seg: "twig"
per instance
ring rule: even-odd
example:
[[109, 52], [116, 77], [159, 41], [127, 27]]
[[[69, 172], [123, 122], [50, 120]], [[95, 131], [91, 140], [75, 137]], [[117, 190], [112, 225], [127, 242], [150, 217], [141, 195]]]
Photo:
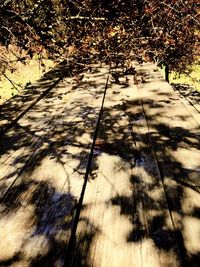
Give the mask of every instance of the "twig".
[[[179, 13], [180, 15], [181, 11], [171, 6], [171, 5], [164, 2], [162, 2], [160, 3], [168, 7], [176, 13]], [[200, 25], [199, 21], [193, 16], [191, 14], [187, 14], [187, 16], [191, 18], [191, 19], [197, 23], [197, 25]], [[183, 3], [182, 2], [182, 1], [180, 2], [184, 5], [182, 6], [188, 7]]]
[[78, 16], [72, 16], [65, 19], [66, 21], [71, 20], [85, 20], [100, 21], [104, 21], [107, 19], [103, 17], [90, 17], [82, 16], [76, 15]]
[[15, 37], [15, 36], [11, 31], [11, 30], [4, 26], [3, 26], [0, 28], [7, 30], [11, 35]]
[[14, 15], [14, 17], [18, 18], [18, 21], [26, 25], [31, 33], [34, 34], [35, 34], [35, 31], [28, 22], [27, 23], [25, 19], [21, 17], [21, 15], [16, 12], [12, 10], [7, 10], [5, 11], [9, 14]]
[[2, 75], [12, 84], [12, 86], [19, 92], [20, 91], [16, 86], [16, 85], [20, 87], [20, 88], [24, 88], [22, 86], [14, 82], [5, 74]]

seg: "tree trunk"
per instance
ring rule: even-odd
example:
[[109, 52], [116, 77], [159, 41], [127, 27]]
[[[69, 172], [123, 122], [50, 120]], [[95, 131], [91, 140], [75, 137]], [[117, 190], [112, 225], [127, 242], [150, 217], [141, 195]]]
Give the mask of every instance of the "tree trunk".
[[165, 79], [169, 84], [169, 68], [168, 64], [165, 64]]

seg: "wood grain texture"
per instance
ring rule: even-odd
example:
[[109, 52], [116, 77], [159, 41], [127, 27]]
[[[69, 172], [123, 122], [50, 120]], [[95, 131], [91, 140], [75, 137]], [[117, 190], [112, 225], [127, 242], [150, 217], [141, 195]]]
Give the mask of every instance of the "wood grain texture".
[[[94, 162], [90, 180], [88, 182], [84, 198], [83, 206], [77, 230], [76, 242], [72, 251], [71, 257], [68, 263], [69, 266], [121, 267], [122, 266], [180, 266], [181, 262], [171, 219], [166, 200], [163, 185], [159, 173], [158, 167], [148, 135], [148, 130], [143, 112], [141, 103], [138, 98], [138, 93], [137, 88], [133, 83], [124, 88], [124, 81], [119, 85], [111, 85], [107, 92], [104, 108], [104, 112], [99, 131], [99, 134], [94, 151]], [[128, 77], [132, 81], [133, 77]]]
[[[175, 229], [175, 232], [183, 261], [183, 266], [199, 266], [200, 258], [200, 247], [199, 243], [200, 223], [199, 213], [200, 207], [200, 190], [199, 186], [200, 170], [200, 114], [191, 105], [172, 90], [171, 86], [164, 81], [156, 78], [155, 81], [151, 83], [143, 85], [139, 88], [152, 139], [156, 153], [157, 158], [161, 169], [163, 181], [165, 188], [168, 203]], [[152, 76], [152, 68], [147, 66], [146, 71], [146, 75]]]
[[[4, 242], [0, 244], [0, 265], [21, 266], [62, 266], [65, 252], [71, 233], [75, 211], [81, 192], [95, 127], [102, 101], [107, 73], [107, 69], [102, 69], [95, 74], [85, 73], [77, 88], [77, 82], [76, 78], [62, 82], [18, 121], [16, 128], [10, 130], [4, 138], [4, 145], [2, 165], [1, 180], [1, 204], [0, 237]], [[17, 142], [6, 147], [5, 139], [9, 137]]]
[[52, 70], [45, 74], [43, 77], [33, 84], [29, 85], [22, 91], [18, 94], [7, 101], [4, 104], [0, 105], [0, 119], [1, 117], [0, 126], [0, 133], [4, 132], [9, 125], [19, 117], [34, 104], [38, 102], [42, 95], [49, 91], [56, 86], [59, 81], [65, 76], [63, 71], [64, 69], [62, 65], [62, 64], [56, 67]]
[[[199, 238], [200, 228], [200, 190], [199, 186], [200, 170], [200, 134], [199, 130], [200, 114], [175, 92], [163, 79], [152, 63], [140, 65], [135, 65], [136, 71], [135, 77], [128, 75], [123, 77], [120, 73], [118, 84], [110, 81], [104, 103], [103, 112], [93, 150], [93, 156], [89, 178], [85, 179], [95, 131], [102, 102], [108, 70], [105, 66], [97, 69], [92, 67], [92, 72], [84, 72], [73, 77], [64, 79], [19, 119], [11, 129], [5, 133], [0, 142], [0, 215], [0, 254], [0, 266], [25, 267], [43, 266], [48, 267], [82, 267], [133, 267], [143, 266], [148, 267], [199, 266], [200, 256]], [[81, 197], [85, 181], [87, 181], [83, 201]], [[4, 110], [6, 117], [12, 115]]]

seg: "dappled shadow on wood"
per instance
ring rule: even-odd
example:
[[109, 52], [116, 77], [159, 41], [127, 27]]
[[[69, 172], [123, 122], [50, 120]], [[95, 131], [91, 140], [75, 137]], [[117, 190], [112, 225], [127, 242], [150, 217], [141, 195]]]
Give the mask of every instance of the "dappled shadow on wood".
[[[24, 189], [22, 184], [13, 188], [12, 199], [13, 203], [9, 202], [5, 199], [1, 201], [1, 206], [5, 211], [2, 215], [4, 219], [4, 223], [1, 227], [0, 235], [4, 237], [4, 242], [1, 246], [1, 266], [6, 266], [10, 263], [11, 264], [17, 263], [21, 266], [51, 266], [52, 263], [58, 260], [62, 261], [62, 254], [65, 249], [67, 236], [70, 234], [71, 222], [71, 211], [76, 204], [76, 199], [69, 193], [59, 193], [53, 186], [46, 182], [36, 182], [33, 180], [28, 183], [24, 180]], [[58, 237], [62, 234], [63, 238]]]
[[0, 115], [1, 119], [0, 126], [0, 135], [6, 132], [21, 116], [21, 115], [27, 111], [33, 106], [45, 95], [50, 91], [65, 77], [71, 77], [76, 74], [81, 72], [84, 67], [76, 65], [70, 61], [63, 61], [43, 76], [36, 82], [33, 84], [27, 85], [21, 92], [10, 99], [0, 106]]
[[[148, 233], [142, 231], [140, 235], [142, 239], [148, 236], [153, 239], [157, 247], [167, 249], [167, 241], [165, 244], [165, 233], [169, 233], [168, 237], [175, 236], [180, 252], [180, 257], [184, 266], [198, 266], [199, 251], [198, 238], [199, 234], [198, 219], [198, 212], [196, 216], [194, 210], [199, 210], [199, 182], [200, 168], [199, 153], [200, 145], [199, 126], [191, 115], [185, 115], [185, 110], [180, 110], [180, 114], [171, 107], [178, 106], [180, 101], [176, 95], [172, 97], [172, 92], [165, 93], [166, 97], [173, 113], [168, 112], [168, 108], [164, 102], [162, 107], [157, 106], [157, 102], [152, 106], [153, 101], [148, 97], [142, 99], [141, 104], [145, 112], [143, 116], [147, 119], [149, 130], [149, 137], [145, 141], [145, 136], [140, 136], [140, 138], [147, 147], [151, 145], [155, 151], [158, 163], [159, 170], [161, 177], [160, 182], [164, 184], [165, 195], [161, 198], [156, 199], [157, 206], [162, 199], [166, 199], [169, 211], [170, 211], [174, 225], [172, 230], [168, 229], [166, 232], [166, 221], [165, 216], [158, 222], [158, 229], [165, 229], [161, 235], [163, 242], [158, 243], [152, 234], [152, 230], [156, 224], [154, 220], [148, 223]], [[149, 196], [157, 187], [156, 183], [146, 187], [146, 191], [142, 189], [142, 193], [147, 192], [147, 196], [142, 196], [146, 204], [150, 203]], [[130, 240], [137, 240], [137, 230], [130, 236]], [[148, 166], [144, 164], [145, 172], [152, 175]], [[144, 147], [142, 150], [147, 160], [149, 154], [145, 155], [148, 151]], [[138, 105], [139, 103], [133, 102], [129, 105]], [[156, 205], [150, 204], [147, 210]], [[159, 225], [160, 222], [165, 222], [163, 225]], [[138, 136], [138, 130], [134, 134]], [[165, 208], [161, 204], [161, 208]], [[159, 95], [159, 91], [156, 92]]]
[[[86, 69], [81, 78], [76, 76], [64, 78], [33, 107], [6, 132], [1, 140], [0, 181], [1, 227], [0, 236], [3, 241], [0, 246], [0, 266], [63, 266], [73, 224], [77, 206], [81, 193], [96, 123], [101, 105], [108, 70], [98, 71], [99, 76], [93, 76]], [[94, 230], [87, 237], [92, 239]], [[85, 217], [85, 224], [90, 223]], [[78, 89], [74, 88], [78, 83]]]
[[[95, 156], [91, 178], [99, 180], [97, 184], [90, 179], [85, 197], [91, 211], [87, 213], [90, 219], [99, 226], [100, 230], [92, 240], [85, 264], [90, 262], [92, 266], [105, 266], [108, 262], [113, 266], [138, 266], [143, 263], [147, 266], [198, 266], [200, 258], [199, 235], [199, 202], [200, 194], [199, 187], [200, 167], [199, 155], [200, 143], [199, 126], [185, 108], [181, 109], [178, 95], [165, 91], [159, 92], [159, 88], [153, 93], [161, 97], [154, 100], [147, 96], [143, 99], [133, 100], [121, 99], [121, 103], [114, 104], [115, 97], [121, 95], [120, 91], [114, 90], [113, 105], [109, 103], [111, 107], [105, 107], [100, 128], [98, 144], [94, 147]], [[87, 237], [87, 229], [85, 240], [77, 234], [78, 246], [73, 247], [80, 257], [82, 247]], [[92, 192], [101, 195], [91, 196]], [[174, 112], [174, 108], [178, 108], [179, 112]], [[122, 85], [121, 90], [126, 90]]]
[[173, 88], [190, 101], [191, 101], [192, 104], [196, 104], [196, 103], [198, 104], [200, 100], [200, 92], [196, 90], [191, 85], [187, 84], [172, 84]]
[[[72, 241], [70, 249], [68, 247], [73, 221], [83, 184], [94, 131], [100, 108], [101, 99], [105, 84], [105, 77], [98, 73], [92, 78], [88, 72], [82, 77], [66, 79], [53, 90], [9, 131], [2, 140], [1, 163], [2, 168], [0, 185], [1, 195], [1, 230], [0, 235], [6, 245], [0, 249], [1, 266], [12, 266], [15, 262], [19, 266], [64, 266], [104, 267], [109, 262], [113, 266], [199, 266], [199, 221], [200, 217], [199, 198], [199, 165], [197, 152], [200, 148], [199, 130], [189, 114], [182, 112], [178, 114], [173, 113], [174, 109], [179, 103], [179, 96], [158, 90], [154, 93], [161, 98], [153, 100], [151, 96], [130, 98], [126, 90], [137, 90], [135, 86], [124, 87], [123, 82], [109, 87], [98, 133], [93, 152], [93, 159], [75, 237]], [[11, 241], [5, 231], [17, 234]], [[192, 121], [190, 127], [186, 127], [188, 119]], [[146, 77], [147, 81], [154, 79]], [[188, 152], [192, 153], [189, 159]], [[172, 110], [170, 114], [167, 110]], [[38, 116], [39, 111], [42, 116]]]

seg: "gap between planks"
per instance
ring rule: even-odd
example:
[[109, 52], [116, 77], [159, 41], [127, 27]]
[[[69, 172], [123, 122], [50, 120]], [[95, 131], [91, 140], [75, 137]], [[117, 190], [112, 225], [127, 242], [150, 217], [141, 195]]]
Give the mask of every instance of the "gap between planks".
[[[19, 171], [14, 178], [15, 182], [9, 185], [9, 178], [7, 185], [1, 184], [2, 188], [8, 188], [1, 202], [1, 211], [2, 217], [0, 221], [1, 229], [0, 233], [1, 239], [4, 239], [4, 244], [0, 244], [0, 263], [3, 264], [12, 259], [14, 264], [21, 266], [30, 266], [33, 264], [42, 264], [42, 266], [49, 266], [49, 264], [63, 264], [65, 251], [69, 239], [71, 234], [71, 229], [74, 219], [74, 213], [77, 206], [83, 185], [85, 172], [92, 143], [94, 131], [94, 127], [98, 119], [104, 92], [107, 73], [107, 69], [102, 69], [98, 71], [98, 76], [86, 73], [84, 79], [75, 90], [71, 87], [72, 93], [71, 101], [65, 101], [64, 96], [58, 104], [64, 108], [57, 109], [57, 113], [49, 114], [48, 122], [52, 127], [46, 131], [42, 129], [43, 121], [39, 119], [33, 122], [35, 111], [31, 110], [22, 118], [18, 122], [22, 127], [28, 126], [29, 129], [37, 134], [38, 126], [42, 134], [50, 142], [45, 142], [40, 138], [35, 140], [39, 147], [34, 151], [26, 151], [28, 159], [25, 157], [24, 167], [19, 166]], [[20, 153], [16, 153], [11, 162], [14, 168], [16, 160]], [[38, 112], [42, 107], [41, 102], [33, 108]], [[6, 174], [13, 175], [13, 170], [9, 171], [9, 167]], [[59, 90], [55, 90], [54, 94], [59, 94]], [[18, 133], [11, 132], [11, 136]], [[16, 254], [19, 256], [15, 259]]]

